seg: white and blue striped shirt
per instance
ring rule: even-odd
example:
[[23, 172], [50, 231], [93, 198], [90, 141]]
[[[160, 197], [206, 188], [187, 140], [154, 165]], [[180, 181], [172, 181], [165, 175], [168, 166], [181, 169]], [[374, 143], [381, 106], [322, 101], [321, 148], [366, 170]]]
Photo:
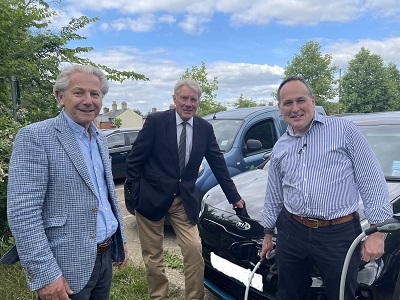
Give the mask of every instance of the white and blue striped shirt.
[[368, 143], [355, 124], [342, 118], [323, 116], [315, 113], [313, 121], [307, 133], [303, 136], [296, 136], [289, 125], [287, 131], [274, 146], [269, 169], [266, 195], [262, 212], [264, 227], [273, 228], [277, 218], [284, 205], [289, 212], [299, 216], [330, 220], [347, 215], [359, 209], [359, 194], [364, 204], [364, 212], [370, 224], [374, 224], [390, 218], [393, 214], [385, 178], [378, 162]]

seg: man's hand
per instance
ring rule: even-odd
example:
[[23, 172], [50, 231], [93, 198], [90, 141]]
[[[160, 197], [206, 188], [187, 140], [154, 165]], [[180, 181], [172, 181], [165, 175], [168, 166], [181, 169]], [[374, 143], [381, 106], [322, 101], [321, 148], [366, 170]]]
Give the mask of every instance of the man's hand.
[[232, 204], [234, 209], [239, 208], [243, 208], [245, 204], [244, 200], [242, 199], [240, 199], [240, 200]]
[[38, 296], [39, 296], [41, 300], [70, 300], [69, 295], [72, 295], [73, 293], [68, 284], [63, 276], [62, 276], [57, 279], [49, 284], [38, 290]]
[[261, 260], [264, 256], [267, 259], [269, 259], [272, 249], [273, 251], [273, 246], [272, 235], [268, 234], [265, 234], [263, 242], [262, 249], [260, 254], [260, 258]]
[[115, 262], [114, 261], [113, 266], [117, 266], [119, 269], [123, 267], [126, 263], [128, 259], [128, 253], [127, 246], [125, 243], [124, 246], [125, 257], [123, 262]]
[[379, 232], [375, 232], [367, 237], [363, 242], [361, 254], [362, 254], [362, 260], [366, 262], [373, 261], [380, 258], [384, 253], [384, 233]]

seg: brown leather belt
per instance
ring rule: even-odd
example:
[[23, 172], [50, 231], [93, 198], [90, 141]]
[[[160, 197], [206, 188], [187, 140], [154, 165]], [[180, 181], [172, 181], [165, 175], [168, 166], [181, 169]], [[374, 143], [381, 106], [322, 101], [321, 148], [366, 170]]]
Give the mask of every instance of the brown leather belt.
[[111, 238], [106, 241], [102, 243], [98, 244], [97, 245], [97, 254], [102, 254], [108, 251], [110, 248], [112, 244], [112, 240]]
[[290, 212], [291, 217], [297, 221], [305, 226], [312, 228], [315, 228], [328, 226], [341, 224], [349, 221], [357, 217], [358, 216], [358, 212], [352, 212], [354, 213], [345, 216], [330, 220], [325, 220], [313, 218], [303, 217], [298, 216], [291, 213]]

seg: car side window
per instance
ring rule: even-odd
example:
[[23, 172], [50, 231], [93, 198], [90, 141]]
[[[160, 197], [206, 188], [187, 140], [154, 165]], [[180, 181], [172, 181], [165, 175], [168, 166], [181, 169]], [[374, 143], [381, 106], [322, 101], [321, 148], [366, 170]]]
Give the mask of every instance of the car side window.
[[138, 135], [138, 132], [137, 132], [133, 131], [135, 132], [130, 132], [126, 133], [128, 138], [128, 145], [134, 144], [133, 143], [136, 139]]
[[107, 137], [108, 147], [110, 149], [125, 146], [125, 138], [123, 133], [116, 133], [118, 134], [114, 134]]
[[250, 155], [255, 153], [264, 152], [268, 150], [272, 149], [277, 140], [277, 135], [274, 123], [272, 119], [268, 119], [260, 122], [252, 126], [245, 135], [244, 144], [250, 139], [252, 139], [260, 141], [262, 145], [262, 149], [255, 152], [248, 152], [247, 155]]

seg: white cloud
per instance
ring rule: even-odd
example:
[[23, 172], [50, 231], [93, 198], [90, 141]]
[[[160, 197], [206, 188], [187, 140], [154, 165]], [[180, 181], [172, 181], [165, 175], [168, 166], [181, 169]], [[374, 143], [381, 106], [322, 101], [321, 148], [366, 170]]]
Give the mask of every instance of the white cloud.
[[380, 55], [386, 64], [390, 62], [394, 62], [395, 64], [400, 65], [400, 37], [390, 38], [383, 40], [378, 40], [366, 39], [360, 40], [356, 42], [346, 41], [338, 41], [330, 44], [324, 47], [324, 52], [329, 53], [333, 55], [333, 63], [337, 65], [341, 68], [346, 68], [349, 60], [354, 59], [355, 54], [359, 53], [363, 47], [369, 50], [371, 54], [375, 54]]
[[[187, 0], [168, 0], [158, 1], [140, 0], [136, 1], [126, 0], [111, 1], [107, 0], [69, 0], [73, 7], [82, 10], [100, 11], [109, 10], [115, 10], [122, 14], [129, 15], [166, 13], [169, 15], [181, 15], [185, 16], [185, 20], [179, 23], [180, 27], [190, 33], [197, 33], [202, 31], [202, 25], [210, 20], [214, 14], [219, 13], [229, 14], [233, 25], [238, 26], [245, 24], [267, 24], [273, 21], [281, 24], [290, 25], [300, 24], [305, 25], [314, 25], [325, 21], [346, 22], [356, 18], [371, 7], [383, 9], [383, 5], [379, 4], [378, 0], [369, 0], [366, 5], [363, 0], [337, 0], [328, 2], [317, 0], [294, 0], [290, 1], [272, 0], [267, 1], [263, 0], [243, 1], [237, 0], [207, 0], [194, 2]], [[391, 7], [395, 7], [394, 0], [383, 0], [391, 3]]]
[[393, 16], [399, 18], [400, 10], [400, 6], [398, 0], [366, 0], [366, 8], [372, 11], [376, 12], [377, 15], [381, 15], [386, 17], [390, 17]]

